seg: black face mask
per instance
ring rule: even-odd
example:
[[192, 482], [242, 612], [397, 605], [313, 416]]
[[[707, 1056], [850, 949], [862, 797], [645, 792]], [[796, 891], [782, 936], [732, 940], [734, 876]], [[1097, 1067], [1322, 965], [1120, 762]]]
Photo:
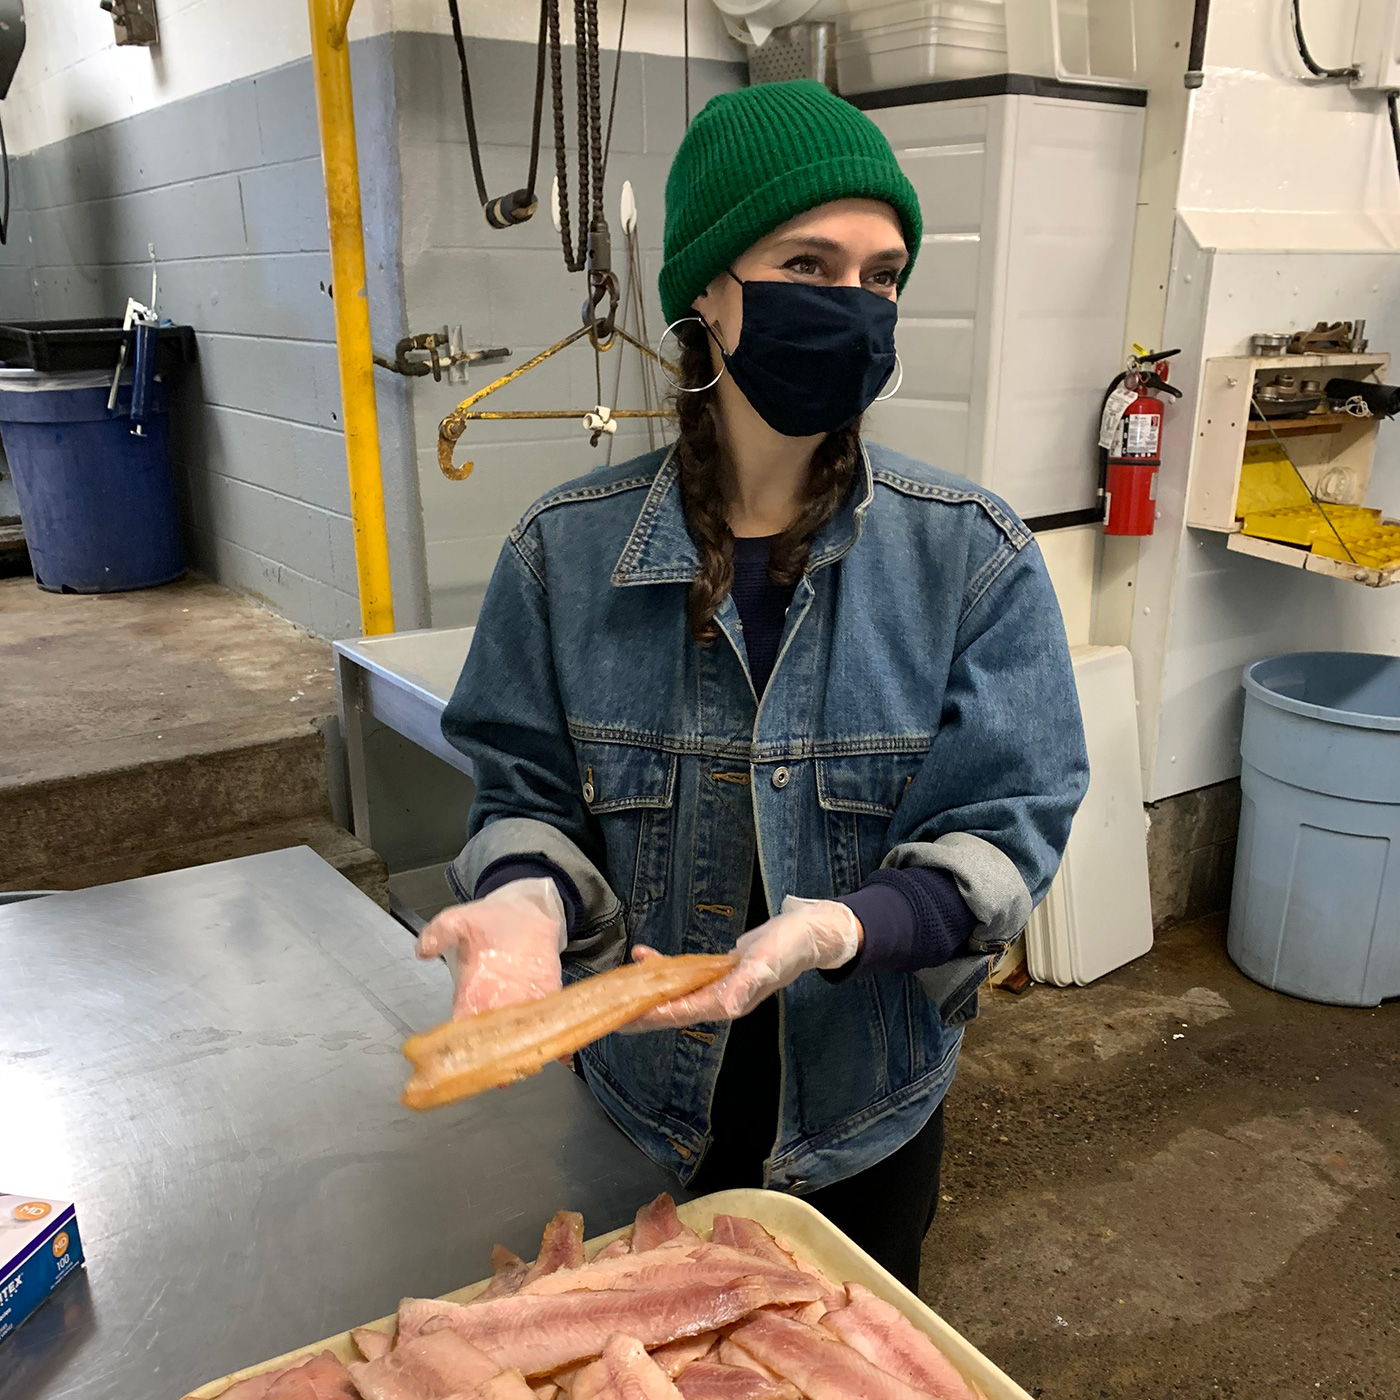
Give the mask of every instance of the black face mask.
[[743, 281], [743, 320], [738, 347], [722, 357], [734, 381], [756, 411], [778, 434], [800, 437], [829, 433], [851, 425], [878, 396], [896, 364], [894, 337], [897, 303], [860, 287], [811, 285], [781, 281]]

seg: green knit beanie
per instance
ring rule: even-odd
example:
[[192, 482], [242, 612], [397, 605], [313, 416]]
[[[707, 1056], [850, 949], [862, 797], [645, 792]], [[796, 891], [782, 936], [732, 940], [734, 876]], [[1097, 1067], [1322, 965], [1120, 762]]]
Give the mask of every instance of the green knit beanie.
[[828, 202], [846, 198], [870, 198], [890, 204], [902, 224], [909, 261], [898, 282], [901, 290], [917, 257], [923, 226], [917, 197], [881, 130], [863, 113], [812, 79], [752, 86], [712, 98], [691, 123], [674, 158], [667, 181], [664, 259], [659, 278], [662, 307], [668, 323], [689, 314], [692, 302], [736, 257], [787, 220]]

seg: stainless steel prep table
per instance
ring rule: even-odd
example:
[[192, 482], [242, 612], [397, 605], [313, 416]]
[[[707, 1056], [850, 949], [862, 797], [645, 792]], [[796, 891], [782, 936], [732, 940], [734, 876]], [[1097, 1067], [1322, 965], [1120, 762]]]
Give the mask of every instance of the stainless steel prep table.
[[74, 1201], [88, 1262], [0, 1347], [0, 1400], [175, 1400], [199, 1383], [392, 1311], [402, 1294], [437, 1295], [486, 1274], [494, 1241], [532, 1255], [546, 1217], [565, 1205], [583, 1211], [590, 1234], [614, 1228], [671, 1181], [608, 1123], [580, 1080], [559, 1066], [505, 1091], [421, 1115], [398, 1105], [407, 1067], [398, 1050], [406, 1033], [435, 1024], [449, 1009], [447, 968], [414, 958], [411, 935], [305, 847], [69, 893], [0, 909], [0, 1186]]
[[[441, 875], [443, 864], [457, 854], [464, 840], [472, 765], [440, 735], [441, 715], [454, 689], [475, 629], [465, 627], [407, 632], [335, 642], [334, 649], [339, 709], [345, 738], [349, 793], [349, 821], [356, 835], [385, 859], [390, 871], [391, 908], [414, 928], [450, 899]], [[383, 744], [397, 735], [409, 743]]]

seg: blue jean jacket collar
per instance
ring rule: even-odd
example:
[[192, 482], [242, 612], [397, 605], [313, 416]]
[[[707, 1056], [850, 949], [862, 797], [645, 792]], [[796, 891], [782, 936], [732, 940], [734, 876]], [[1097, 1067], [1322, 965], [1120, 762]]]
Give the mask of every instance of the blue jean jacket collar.
[[[610, 578], [614, 586], [691, 582], [699, 567], [699, 555], [686, 523], [680, 491], [680, 462], [673, 447], [661, 465]], [[840, 559], [857, 541], [874, 493], [873, 471], [862, 442], [857, 481], [838, 511], [816, 536], [809, 556], [808, 571], [815, 571]]]

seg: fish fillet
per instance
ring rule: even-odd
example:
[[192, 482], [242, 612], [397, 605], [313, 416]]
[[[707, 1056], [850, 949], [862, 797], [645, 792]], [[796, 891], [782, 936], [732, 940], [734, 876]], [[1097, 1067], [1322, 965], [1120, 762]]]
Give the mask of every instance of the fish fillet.
[[485, 1301], [491, 1298], [511, 1295], [521, 1287], [531, 1266], [509, 1250], [497, 1244], [492, 1251], [493, 1277], [482, 1292], [472, 1301]]
[[402, 1050], [415, 1069], [401, 1099], [408, 1107], [422, 1109], [449, 1103], [530, 1076], [552, 1061], [572, 1053], [672, 999], [702, 988], [727, 973], [737, 962], [737, 954], [655, 957], [580, 981], [537, 1000], [502, 1007], [444, 1025], [408, 1040]]
[[[410, 1374], [385, 1369], [381, 1374], [357, 1377], [357, 1394], [364, 1400], [436, 1400], [437, 1391]], [[354, 1363], [357, 1366], [371, 1363]]]
[[676, 1379], [676, 1386], [684, 1400], [801, 1400], [801, 1394], [790, 1382], [770, 1379], [752, 1370], [708, 1361], [698, 1361], [683, 1371]]
[[542, 1381], [530, 1387], [535, 1400], [555, 1400], [560, 1392], [559, 1386], [551, 1381]]
[[723, 1214], [716, 1214], [712, 1226], [712, 1241], [717, 1245], [725, 1245], [789, 1267], [795, 1267], [795, 1258], [779, 1246], [775, 1238], [758, 1222], [746, 1217]]
[[706, 1356], [717, 1345], [719, 1338], [718, 1332], [711, 1331], [663, 1345], [651, 1352], [653, 1360], [673, 1379], [688, 1366]]
[[698, 1241], [700, 1237], [680, 1221], [673, 1198], [667, 1193], [662, 1193], [639, 1211], [635, 1220], [632, 1238], [632, 1252], [639, 1253], [650, 1250], [674, 1240]]
[[840, 1286], [832, 1282], [813, 1265], [799, 1258], [786, 1242], [776, 1238], [758, 1222], [749, 1218], [730, 1215], [717, 1215], [713, 1220], [712, 1239], [715, 1244], [727, 1245], [764, 1259], [800, 1269], [821, 1280], [825, 1294], [840, 1294]]
[[499, 1373], [470, 1391], [449, 1398], [449, 1400], [536, 1400], [535, 1392], [518, 1371], [508, 1370]]
[[618, 1334], [608, 1340], [599, 1358], [578, 1373], [570, 1389], [570, 1400], [681, 1400], [680, 1393], [665, 1373], [648, 1354], [638, 1339]]
[[780, 1380], [776, 1373], [758, 1361], [726, 1337], [721, 1341], [713, 1359], [721, 1364], [753, 1371], [770, 1380]]
[[734, 1343], [798, 1388], [808, 1400], [928, 1400], [927, 1393], [880, 1369], [851, 1347], [822, 1331], [788, 1319], [758, 1314], [730, 1333]]
[[[815, 1302], [798, 1305], [780, 1310], [781, 1315], [809, 1326], [815, 1326], [819, 1324], [829, 1311], [824, 1300], [820, 1300]], [[840, 1295], [843, 1303], [845, 1295]]]
[[820, 1325], [881, 1369], [939, 1400], [977, 1400], [976, 1394], [958, 1370], [929, 1337], [912, 1324], [902, 1312], [860, 1285], [852, 1283], [846, 1285], [847, 1306], [827, 1313]]
[[514, 1368], [531, 1377], [545, 1376], [576, 1361], [598, 1357], [608, 1339], [617, 1333], [635, 1337], [649, 1348], [733, 1323], [762, 1307], [812, 1300], [817, 1290], [812, 1281], [798, 1278], [790, 1285], [754, 1275], [723, 1284], [695, 1284], [658, 1290], [615, 1290], [540, 1296], [521, 1294], [480, 1304], [457, 1306], [425, 1323], [432, 1331], [448, 1326], [486, 1353], [504, 1369]]
[[328, 1350], [296, 1365], [250, 1378], [229, 1387], [219, 1400], [359, 1400], [346, 1367]]
[[443, 1397], [470, 1393], [495, 1377], [504, 1369], [454, 1331], [438, 1331], [424, 1334], [402, 1342], [380, 1358], [352, 1365], [350, 1375], [364, 1400], [439, 1400]]
[[388, 1352], [393, 1345], [393, 1336], [370, 1327], [359, 1327], [351, 1330], [351, 1339], [365, 1361], [372, 1361]]
[[398, 1346], [422, 1334], [429, 1323], [451, 1313], [461, 1306], [481, 1306], [477, 1301], [467, 1305], [456, 1304], [448, 1301], [437, 1299], [406, 1298], [401, 1300], [398, 1312], [396, 1337]]
[[602, 1260], [622, 1256], [631, 1252], [631, 1239], [627, 1236], [620, 1236], [602, 1249], [594, 1256], [595, 1260]]
[[524, 1275], [520, 1287], [524, 1289], [536, 1280], [553, 1275], [562, 1270], [576, 1270], [584, 1264], [583, 1238], [584, 1221], [580, 1213], [560, 1210], [545, 1227], [539, 1255]]
[[670, 1243], [652, 1250], [605, 1260], [598, 1259], [580, 1268], [556, 1272], [531, 1281], [519, 1290], [520, 1294], [538, 1296], [574, 1292], [625, 1289], [656, 1289], [698, 1282], [721, 1283], [747, 1276], [762, 1276], [791, 1286], [810, 1278], [790, 1264], [784, 1266], [757, 1259], [742, 1252], [698, 1241], [694, 1243]]

